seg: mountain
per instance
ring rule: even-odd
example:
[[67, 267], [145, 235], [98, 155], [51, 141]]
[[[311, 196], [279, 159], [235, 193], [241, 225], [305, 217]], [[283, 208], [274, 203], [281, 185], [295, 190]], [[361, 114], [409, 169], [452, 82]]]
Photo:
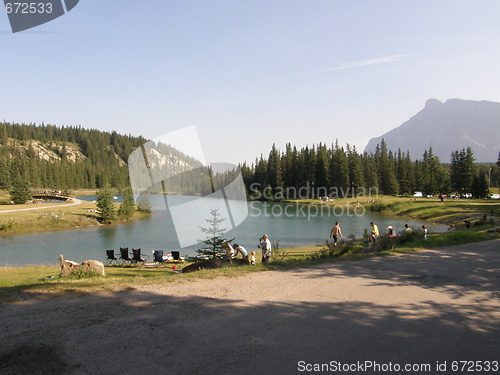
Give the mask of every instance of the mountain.
[[390, 149], [396, 152], [398, 148], [404, 151], [409, 150], [413, 159], [420, 158], [426, 149], [432, 147], [433, 153], [439, 157], [442, 162], [450, 162], [450, 156], [453, 151], [469, 147], [473, 150], [476, 162], [497, 162], [500, 146], [500, 103], [485, 101], [476, 101], [456, 99], [450, 99], [443, 103], [436, 99], [429, 99], [422, 110], [398, 127], [379, 137], [370, 139], [365, 149], [368, 152], [374, 152], [377, 145], [384, 139]]

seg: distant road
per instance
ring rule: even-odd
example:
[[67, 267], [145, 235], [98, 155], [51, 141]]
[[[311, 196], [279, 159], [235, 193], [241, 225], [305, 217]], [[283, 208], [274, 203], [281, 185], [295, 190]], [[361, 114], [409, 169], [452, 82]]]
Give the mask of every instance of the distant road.
[[56, 208], [78, 205], [82, 203], [82, 201], [78, 199], [71, 199], [72, 203], [64, 204], [60, 204], [49, 206], [43, 206], [27, 208], [16, 209], [8, 210], [1, 210], [0, 208], [0, 214], [3, 213], [9, 213], [23, 211], [37, 210], [41, 209]]

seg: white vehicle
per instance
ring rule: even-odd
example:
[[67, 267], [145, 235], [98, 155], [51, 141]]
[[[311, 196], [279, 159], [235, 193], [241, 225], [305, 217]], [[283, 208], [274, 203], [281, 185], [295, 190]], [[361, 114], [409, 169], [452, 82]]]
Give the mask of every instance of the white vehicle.
[[498, 194], [493, 194], [489, 196], [491, 197], [489, 198], [494, 199], [500, 199], [500, 195]]
[[419, 191], [415, 192], [414, 191], [413, 197], [423, 197], [423, 193], [421, 192], [417, 192]]

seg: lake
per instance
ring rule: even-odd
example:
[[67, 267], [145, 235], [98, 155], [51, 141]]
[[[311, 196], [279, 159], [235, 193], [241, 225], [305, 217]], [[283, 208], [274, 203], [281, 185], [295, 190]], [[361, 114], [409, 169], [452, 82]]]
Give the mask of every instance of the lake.
[[[48, 265], [57, 264], [59, 254], [64, 254], [65, 259], [81, 262], [90, 258], [106, 262], [105, 250], [114, 249], [117, 253], [120, 247], [141, 248], [143, 253], [150, 255], [153, 249], [162, 249], [168, 252], [179, 249], [182, 255], [194, 255], [202, 245], [196, 244], [181, 248], [179, 242], [170, 211], [154, 211], [150, 217], [125, 223], [82, 229], [35, 234], [0, 237], [0, 266]], [[388, 225], [393, 226], [397, 232], [402, 231], [406, 222], [416, 230], [426, 223], [430, 233], [446, 231], [447, 225], [431, 225], [426, 222], [382, 215], [370, 212], [343, 211], [339, 207], [335, 210], [313, 206], [282, 203], [260, 202], [247, 202], [249, 214], [243, 222], [223, 235], [227, 239], [235, 238], [234, 242], [244, 246], [248, 251], [257, 250], [259, 239], [264, 233], [268, 234], [272, 242], [279, 241], [280, 248], [324, 243], [335, 221], [339, 221], [345, 240], [350, 235], [361, 237], [365, 228], [370, 228], [369, 221], [374, 221], [378, 226], [381, 233], [385, 233]], [[194, 199], [185, 197], [173, 197], [179, 204]], [[77, 197], [81, 199], [91, 201], [97, 197]], [[222, 222], [221, 227], [231, 227], [231, 223]], [[119, 195], [117, 202], [122, 201]], [[207, 213], [207, 219], [211, 216]]]

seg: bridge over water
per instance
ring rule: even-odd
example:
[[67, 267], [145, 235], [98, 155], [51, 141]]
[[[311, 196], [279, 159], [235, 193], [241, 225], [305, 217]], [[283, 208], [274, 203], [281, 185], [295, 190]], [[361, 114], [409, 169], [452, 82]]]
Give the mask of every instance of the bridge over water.
[[32, 194], [32, 197], [35, 199], [50, 200], [59, 200], [66, 201], [70, 199], [71, 199], [71, 197], [55, 194], [40, 194], [36, 193], [38, 194]]

